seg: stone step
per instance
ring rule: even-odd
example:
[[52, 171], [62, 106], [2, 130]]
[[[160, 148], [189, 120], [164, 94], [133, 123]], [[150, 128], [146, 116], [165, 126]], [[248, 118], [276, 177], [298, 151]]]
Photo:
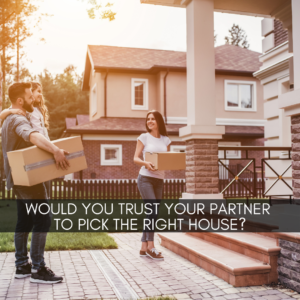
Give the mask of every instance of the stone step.
[[239, 253], [258, 260], [271, 266], [270, 278], [271, 282], [277, 282], [278, 278], [277, 265], [278, 256], [280, 252], [281, 248], [277, 246], [277, 240], [273, 238], [268, 237], [253, 233], [245, 232], [230, 233], [218, 232], [191, 232], [187, 234], [204, 240], [225, 248]]
[[185, 233], [162, 233], [158, 234], [161, 239], [161, 245], [196, 264], [209, 272], [226, 281], [230, 284], [237, 287], [267, 284], [273, 282], [272, 277], [271, 266], [261, 261], [239, 253]]
[[254, 233], [246, 232], [235, 232], [237, 233], [229, 232], [188, 232], [187, 234], [204, 240], [234, 251], [270, 264], [270, 257], [274, 256], [276, 258], [279, 254], [281, 249], [277, 244], [276, 239]]

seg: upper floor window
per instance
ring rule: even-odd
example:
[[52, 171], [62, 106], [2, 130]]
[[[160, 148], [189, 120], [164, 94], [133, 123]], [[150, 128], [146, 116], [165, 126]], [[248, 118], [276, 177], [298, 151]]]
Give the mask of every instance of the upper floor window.
[[95, 84], [92, 89], [91, 92], [91, 113], [93, 117], [97, 112], [97, 95], [96, 84]]
[[131, 85], [132, 110], [148, 110], [148, 79], [146, 79], [132, 78]]
[[252, 81], [241, 81], [225, 80], [225, 110], [234, 111], [238, 110], [239, 111], [256, 111], [256, 82]]

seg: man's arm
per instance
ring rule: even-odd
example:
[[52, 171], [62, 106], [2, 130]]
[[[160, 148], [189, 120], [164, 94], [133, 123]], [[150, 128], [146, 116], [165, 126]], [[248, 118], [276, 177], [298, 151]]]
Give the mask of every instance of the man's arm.
[[59, 148], [46, 139], [43, 135], [37, 132], [35, 128], [34, 130], [27, 118], [19, 115], [14, 115], [11, 120], [13, 129], [16, 133], [16, 134], [27, 142], [30, 142], [40, 148], [44, 150], [53, 154], [55, 159], [57, 168], [60, 166], [63, 169], [67, 169], [69, 163], [64, 155], [69, 153]]
[[48, 152], [52, 153], [56, 162], [57, 169], [59, 166], [63, 169], [67, 170], [67, 169], [70, 165], [68, 161], [65, 156], [65, 155], [70, 153], [68, 152], [59, 148], [49, 141], [41, 134], [37, 132], [32, 132], [30, 135], [30, 142], [40, 148]]

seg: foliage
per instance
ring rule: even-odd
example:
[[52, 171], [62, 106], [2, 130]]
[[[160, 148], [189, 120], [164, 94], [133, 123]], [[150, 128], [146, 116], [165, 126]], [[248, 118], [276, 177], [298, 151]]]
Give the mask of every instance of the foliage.
[[65, 128], [65, 118], [74, 118], [78, 114], [89, 114], [89, 105], [88, 92], [84, 92], [81, 90], [82, 82], [82, 77], [77, 74], [74, 66], [70, 66], [65, 69], [63, 73], [54, 76], [46, 70], [41, 74], [37, 76], [37, 80], [42, 84], [43, 92], [49, 112], [50, 118], [50, 126], [49, 135], [51, 140], [60, 138]]
[[111, 21], [115, 19], [115, 17], [116, 13], [109, 8], [113, 6], [113, 3], [109, 2], [107, 2], [105, 6], [101, 5], [101, 0], [100, 1], [99, 3], [98, 0], [84, 0], [82, 1], [87, 1], [90, 7], [87, 10], [87, 11], [89, 18], [94, 19], [95, 19], [97, 15], [101, 19], [109, 19], [109, 21]]
[[[66, 250], [76, 250], [99, 249], [116, 249], [117, 245], [113, 238], [106, 233], [101, 232], [89, 233], [81, 233], [63, 232], [65, 233], [50, 232], [47, 236], [45, 251]], [[2, 232], [0, 235], [0, 252], [15, 252], [14, 239], [14, 233], [6, 232]], [[29, 251], [31, 239], [31, 235], [30, 233], [27, 246]]]
[[226, 44], [229, 44], [242, 47], [248, 49], [250, 45], [247, 40], [247, 36], [245, 31], [237, 25], [233, 24], [233, 26], [229, 30], [230, 36], [226, 36], [225, 38]]
[[[32, 35], [31, 30], [32, 26], [36, 27], [40, 21], [44, 14], [36, 15], [38, 8], [34, 3], [39, 0], [0, 0], [0, 44], [2, 75], [3, 73], [2, 84], [3, 84], [2, 95], [3, 100], [2, 107], [4, 108], [8, 106], [7, 96], [6, 98], [7, 87], [14, 76], [16, 81], [20, 79], [20, 71], [21, 67], [19, 59], [24, 58], [24, 53], [19, 52], [22, 48], [22, 44], [26, 39]], [[15, 56], [17, 57], [16, 64], [11, 63], [11, 59]]]

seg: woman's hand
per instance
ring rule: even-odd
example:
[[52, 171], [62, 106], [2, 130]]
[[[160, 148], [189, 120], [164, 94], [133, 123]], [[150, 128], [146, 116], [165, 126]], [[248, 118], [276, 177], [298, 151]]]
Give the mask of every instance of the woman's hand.
[[149, 170], [150, 171], [155, 171], [157, 170], [153, 167], [156, 167], [152, 164], [154, 163], [149, 162], [145, 162], [145, 168]]
[[11, 114], [16, 114], [26, 116], [26, 113], [20, 109], [10, 109]]

